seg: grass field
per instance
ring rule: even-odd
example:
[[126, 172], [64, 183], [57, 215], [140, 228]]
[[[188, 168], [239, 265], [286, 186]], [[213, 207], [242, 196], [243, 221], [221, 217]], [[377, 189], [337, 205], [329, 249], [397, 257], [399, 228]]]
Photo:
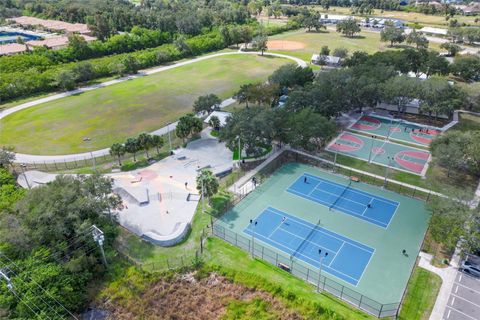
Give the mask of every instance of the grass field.
[[417, 266], [410, 280], [405, 299], [399, 317], [400, 320], [428, 320], [436, 300], [440, 287], [442, 283], [442, 279], [437, 275]]
[[[448, 27], [448, 23], [443, 15], [427, 15], [422, 13], [401, 11], [390, 11], [386, 10], [382, 12], [383, 10], [375, 9], [373, 14], [369, 17], [381, 17], [402, 19], [402, 20], [413, 23], [417, 23], [425, 25], [440, 26]], [[332, 7], [326, 12], [322, 7], [318, 6], [313, 6], [317, 11], [324, 12], [332, 14], [344, 14], [351, 15], [351, 9], [346, 7]], [[461, 23], [465, 23], [471, 25], [478, 25], [478, 23], [475, 23], [475, 16], [469, 16], [457, 15], [452, 19], [457, 19]]]
[[[307, 32], [303, 29], [276, 35], [269, 38], [271, 40], [276, 40], [295, 41], [304, 43], [305, 47], [303, 49], [295, 50], [271, 50], [271, 52], [277, 52], [294, 56], [310, 62], [312, 54], [318, 54], [322, 46], [328, 46], [332, 51], [336, 48], [347, 48], [350, 54], [356, 51], [364, 51], [368, 53], [374, 53], [380, 51], [397, 50], [408, 46], [399, 46], [391, 48], [389, 47], [389, 43], [380, 42], [380, 32], [361, 31], [356, 37], [351, 38], [345, 37], [341, 34], [335, 31], [330, 29], [320, 32]], [[439, 49], [438, 44], [434, 43], [430, 43], [430, 48], [437, 50]]]
[[[88, 151], [108, 147], [114, 142], [118, 142], [144, 131], [152, 131], [161, 127], [190, 111], [194, 100], [200, 95], [214, 93], [223, 98], [230, 97], [242, 84], [264, 80], [278, 67], [288, 62], [287, 59], [246, 55], [236, 55], [214, 58], [162, 72], [149, 76], [65, 98], [23, 110], [9, 116], [1, 121], [0, 144], [15, 146], [16, 151], [35, 154], [65, 154]], [[82, 142], [85, 136], [92, 138], [90, 142]]]

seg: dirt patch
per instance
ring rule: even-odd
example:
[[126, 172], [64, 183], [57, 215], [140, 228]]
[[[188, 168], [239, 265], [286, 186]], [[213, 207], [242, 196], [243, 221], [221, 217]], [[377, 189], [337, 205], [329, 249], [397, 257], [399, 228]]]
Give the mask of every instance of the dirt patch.
[[306, 45], [304, 43], [296, 41], [282, 40], [270, 40], [267, 45], [269, 50], [285, 50], [289, 51], [298, 50], [305, 48]]
[[300, 320], [302, 317], [284, 306], [282, 302], [265, 292], [247, 288], [233, 283], [224, 277], [212, 274], [200, 280], [195, 279], [194, 274], [184, 274], [168, 279], [163, 278], [151, 285], [140, 293], [136, 292], [132, 301], [127, 302], [114, 299], [105, 301], [100, 307], [109, 311], [110, 315], [109, 319], [151, 319], [188, 320], [192, 319], [201, 320], [207, 320], [220, 319], [228, 314], [230, 304], [255, 302], [261, 300], [266, 306], [268, 313], [273, 316], [269, 319], [290, 320]]

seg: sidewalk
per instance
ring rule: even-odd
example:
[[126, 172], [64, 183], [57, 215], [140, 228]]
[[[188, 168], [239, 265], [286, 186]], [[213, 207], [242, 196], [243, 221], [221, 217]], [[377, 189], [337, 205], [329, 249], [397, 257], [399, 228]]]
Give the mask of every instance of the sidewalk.
[[[43, 98], [25, 103], [0, 111], [0, 120], [14, 113], [37, 105], [67, 97], [81, 93], [90, 91], [124, 82], [130, 80], [150, 75], [204, 60], [222, 56], [235, 55], [259, 55], [261, 52], [222, 52], [198, 57], [193, 59], [175, 63], [171, 65], [158, 67], [140, 71], [135, 75], [131, 75], [111, 80], [98, 84], [88, 86], [56, 94]], [[55, 161], [60, 162], [65, 162], [78, 161], [106, 155], [110, 152], [108, 147], [103, 149], [84, 153], [61, 155], [34, 155], [17, 153], [15, 163], [51, 162]], [[278, 57], [292, 60], [300, 66], [305, 67], [307, 66], [306, 62], [298, 58], [283, 54], [265, 52], [264, 55]], [[176, 126], [176, 122], [152, 132], [151, 134], [162, 135], [174, 130]], [[222, 102], [221, 108], [225, 107], [235, 102], [234, 98], [229, 98]]]
[[459, 261], [459, 253], [457, 249], [452, 258], [450, 266], [443, 268], [439, 268], [432, 265], [431, 262], [433, 256], [424, 252], [420, 252], [419, 256], [420, 256], [419, 266], [438, 275], [442, 278], [442, 284], [433, 309], [429, 319], [432, 320], [437, 320], [442, 319], [454, 284], [457, 272]]

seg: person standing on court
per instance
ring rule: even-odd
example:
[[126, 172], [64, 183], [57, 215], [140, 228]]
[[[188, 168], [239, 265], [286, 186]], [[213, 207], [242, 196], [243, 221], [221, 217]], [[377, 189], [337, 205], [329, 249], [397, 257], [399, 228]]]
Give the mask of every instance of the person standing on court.
[[307, 183], [307, 177], [305, 175], [304, 179], [304, 183]]

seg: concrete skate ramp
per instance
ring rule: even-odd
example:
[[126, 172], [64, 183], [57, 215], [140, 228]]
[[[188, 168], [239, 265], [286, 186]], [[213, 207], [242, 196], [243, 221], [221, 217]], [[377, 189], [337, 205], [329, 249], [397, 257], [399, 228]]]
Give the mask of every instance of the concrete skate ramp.
[[177, 244], [183, 240], [190, 230], [190, 224], [185, 222], [180, 222], [175, 225], [174, 231], [168, 235], [162, 235], [152, 230], [144, 233], [141, 237], [147, 241], [157, 245], [166, 247], [171, 246]]

